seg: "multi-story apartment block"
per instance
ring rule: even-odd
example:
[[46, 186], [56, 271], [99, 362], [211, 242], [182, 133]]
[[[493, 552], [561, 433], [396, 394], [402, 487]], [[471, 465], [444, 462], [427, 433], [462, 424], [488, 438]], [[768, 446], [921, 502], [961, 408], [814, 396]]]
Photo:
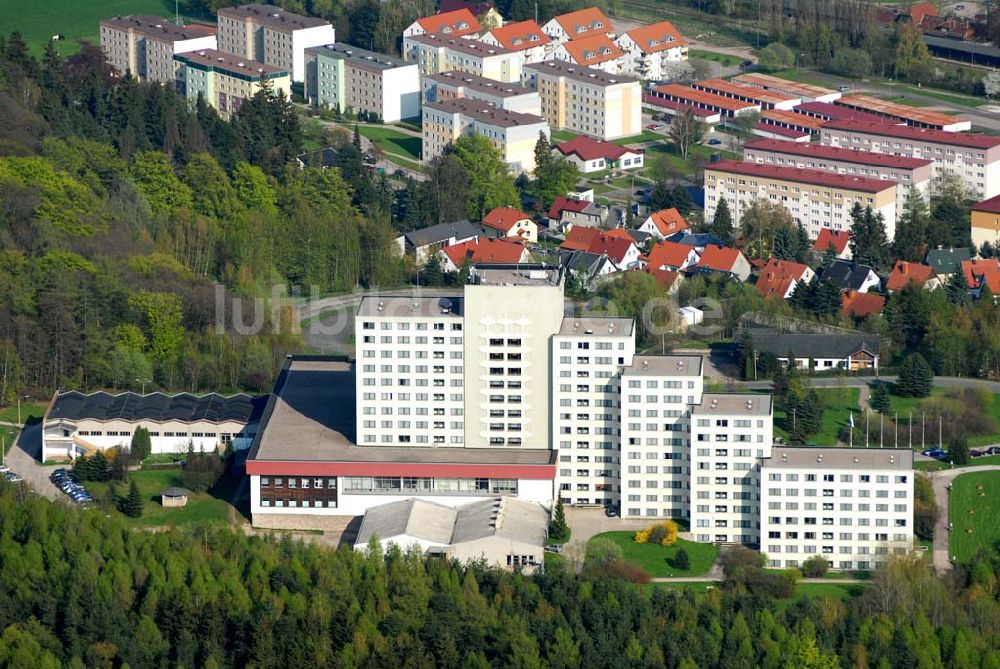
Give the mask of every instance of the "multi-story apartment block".
[[607, 36], [602, 34], [596, 34], [590, 36], [561, 43], [554, 49], [552, 54], [553, 58], [571, 63], [578, 66], [591, 68], [615, 75], [619, 72], [624, 53], [618, 45]]
[[128, 73], [142, 81], [172, 82], [176, 76], [173, 55], [203, 49], [215, 49], [217, 45], [215, 28], [197, 25], [179, 26], [161, 17], [149, 16], [119, 16], [100, 21], [100, 45], [109, 64], [120, 74]]
[[691, 411], [703, 399], [702, 360], [700, 356], [636, 356], [621, 372], [621, 500], [622, 514], [627, 517], [688, 518], [690, 513], [691, 440]]
[[754, 201], [763, 200], [779, 203], [788, 210], [795, 222], [802, 224], [811, 239], [817, 238], [821, 229], [848, 230], [851, 224], [850, 212], [855, 202], [882, 215], [889, 240], [894, 237], [897, 211], [896, 182], [869, 177], [863, 177], [812, 169], [723, 160], [706, 166], [704, 180], [706, 197], [705, 202], [705, 218], [710, 221], [720, 200], [725, 199], [733, 216], [734, 224], [738, 225], [741, 216]]
[[934, 177], [940, 173], [949, 172], [961, 178], [967, 187], [975, 191], [978, 197], [989, 198], [1000, 194], [1000, 137], [989, 136], [888, 124], [866, 123], [848, 120], [835, 120], [827, 123], [820, 129], [821, 144], [900, 156], [934, 160]]
[[377, 115], [383, 122], [395, 122], [405, 118], [417, 117], [420, 113], [420, 75], [416, 65], [378, 53], [342, 44], [329, 44], [305, 49], [305, 96], [312, 105]]
[[430, 160], [442, 154], [445, 148], [463, 134], [478, 134], [486, 137], [501, 154], [515, 173], [531, 173], [535, 166], [534, 148], [540, 133], [549, 136], [549, 126], [541, 116], [510, 111], [495, 107], [486, 102], [463, 98], [457, 98], [440, 102], [424, 104], [422, 117], [423, 159]]
[[696, 540], [706, 542], [760, 544], [760, 461], [770, 456], [773, 442], [773, 409], [771, 396], [754, 394], [704, 394], [691, 413], [691, 484], [690, 488], [691, 528]]
[[321, 19], [294, 14], [274, 5], [250, 4], [234, 7], [223, 7], [218, 10], [218, 49], [288, 71], [295, 82], [303, 82], [305, 78], [305, 48], [335, 43], [335, 31], [331, 24]]
[[617, 38], [616, 42], [625, 54], [620, 63], [620, 71], [645, 80], [660, 81], [670, 77], [669, 64], [688, 60], [688, 43], [668, 20], [629, 30]]
[[913, 452], [906, 449], [865, 449], [776, 447], [761, 465], [760, 501], [761, 509], [760, 550], [766, 554], [769, 566], [777, 568], [798, 567], [807, 559], [820, 554], [837, 570], [872, 570], [891, 555], [909, 552], [913, 543]]
[[210, 50], [174, 55], [178, 90], [192, 105], [201, 96], [207, 104], [215, 108], [221, 117], [228, 120], [244, 102], [260, 90], [262, 78], [268, 80], [275, 95], [282, 93], [290, 99], [290, 74], [287, 70], [242, 58], [233, 54]]
[[540, 62], [547, 59], [550, 49], [551, 40], [533, 19], [524, 21], [514, 22], [492, 29], [480, 38], [483, 42], [522, 53], [524, 63], [530, 63]]
[[901, 212], [908, 191], [913, 187], [927, 199], [930, 195], [930, 185], [933, 162], [928, 159], [904, 157], [836, 147], [814, 143], [801, 143], [770, 139], [759, 139], [745, 143], [743, 149], [745, 161], [768, 165], [774, 165], [810, 169], [826, 170], [834, 173], [881, 179], [897, 182], [897, 212]]
[[567, 41], [598, 35], [611, 36], [613, 32], [611, 22], [601, 10], [590, 7], [554, 17], [542, 27], [543, 32], [556, 44], [561, 44]]
[[432, 34], [410, 37], [408, 45], [404, 47], [404, 56], [407, 61], [417, 63], [422, 77], [449, 71], [459, 71], [506, 83], [517, 82], [521, 79], [523, 57], [521, 53], [469, 39], [444, 37]]
[[971, 239], [977, 249], [982, 247], [984, 243], [988, 242], [995, 247], [1000, 245], [1000, 196], [996, 196], [973, 205], [971, 213]]
[[550, 60], [525, 66], [523, 82], [537, 90], [541, 99], [542, 115], [553, 130], [566, 130], [606, 140], [634, 135], [642, 131], [642, 92], [639, 80], [631, 77], [612, 75], [602, 71], [574, 65], [565, 61]]
[[528, 114], [541, 115], [541, 104], [538, 92], [517, 83], [505, 83], [475, 75], [457, 71], [449, 71], [423, 77], [423, 101], [428, 102], [441, 102], [452, 99], [464, 98], [485, 102], [498, 108]]
[[621, 370], [632, 362], [635, 346], [634, 320], [622, 318], [605, 318], [565, 317], [557, 335], [552, 338], [552, 390], [553, 448], [558, 450], [559, 461], [557, 479], [559, 494], [566, 503], [617, 506], [621, 492], [621, 443], [620, 396]]

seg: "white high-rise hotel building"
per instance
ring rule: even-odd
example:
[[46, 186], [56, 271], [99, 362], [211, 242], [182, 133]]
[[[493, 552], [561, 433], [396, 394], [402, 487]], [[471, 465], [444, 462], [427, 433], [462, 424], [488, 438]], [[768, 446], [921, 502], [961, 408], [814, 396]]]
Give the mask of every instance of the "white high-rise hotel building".
[[[340, 397], [337, 402], [356, 419], [354, 427], [329, 419], [339, 432], [297, 449], [263, 418], [264, 443], [252, 449], [248, 470], [258, 482], [301, 471], [339, 477], [337, 502], [320, 507], [325, 515], [354, 514], [399, 494], [450, 504], [503, 485], [509, 493], [548, 504], [560, 495], [567, 504], [618, 507], [624, 517], [687, 519], [696, 541], [760, 545], [775, 566], [787, 566], [812, 551], [855, 569], [912, 540], [912, 455], [907, 451], [852, 451], [848, 449], [799, 449], [819, 457], [804, 463], [788, 449], [773, 448], [773, 409], [770, 395], [705, 393], [700, 355], [637, 356], [635, 323], [630, 319], [566, 313], [560, 269], [543, 266], [495, 266], [474, 268], [469, 283], [449, 297], [370, 296], [362, 300], [356, 314], [355, 406]], [[826, 516], [819, 510], [789, 514], [800, 500], [826, 486], [794, 493], [786, 481], [811, 481], [807, 475], [847, 483], [833, 486], [835, 510], [835, 540], [825, 530], [809, 528]], [[891, 483], [872, 494], [887, 499], [861, 500], [863, 478], [877, 482], [891, 476]], [[872, 512], [886, 524], [861, 531]], [[284, 493], [262, 489], [257, 497], [279, 499]], [[296, 514], [318, 513], [313, 505], [297, 505]], [[280, 504], [261, 504], [258, 513], [274, 513]]]

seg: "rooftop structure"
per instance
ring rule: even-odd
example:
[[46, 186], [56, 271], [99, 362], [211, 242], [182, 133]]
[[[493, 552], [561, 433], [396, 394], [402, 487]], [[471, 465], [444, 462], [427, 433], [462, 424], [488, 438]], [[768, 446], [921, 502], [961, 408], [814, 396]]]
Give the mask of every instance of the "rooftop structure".
[[731, 416], [736, 415], [759, 416], [768, 416], [772, 414], [772, 399], [771, 395], [724, 393], [705, 393], [700, 404], [695, 405], [692, 409], [692, 415], [720, 415]]
[[523, 69], [527, 71], [544, 72], [555, 74], [573, 80], [597, 86], [612, 86], [632, 82], [639, 83], [637, 78], [622, 75], [612, 74], [592, 68], [558, 60], [550, 60], [539, 63], [526, 64]]
[[378, 52], [362, 49], [346, 43], [335, 43], [306, 48], [304, 53], [324, 55], [333, 58], [342, 58], [351, 63], [363, 66], [373, 70], [388, 70], [412, 65], [402, 59], [386, 55]]
[[245, 394], [226, 396], [213, 393], [199, 396], [186, 393], [171, 395], [155, 393], [145, 395], [129, 392], [115, 394], [104, 392], [83, 393], [76, 391], [57, 392], [47, 411], [47, 417], [51, 419], [110, 421], [114, 420], [160, 422], [177, 420], [219, 422], [231, 420], [249, 422], [261, 413], [266, 398], [254, 398]]
[[418, 35], [408, 38], [409, 42], [435, 47], [445, 47], [451, 50], [464, 55], [481, 57], [511, 54], [515, 52], [500, 46], [491, 45], [479, 41], [441, 34], [428, 33]]
[[577, 65], [601, 69], [614, 73], [618, 72], [617, 62], [623, 55], [622, 49], [604, 34], [595, 34], [589, 36], [564, 42], [554, 52], [556, 58], [569, 61]]
[[543, 26], [543, 30], [555, 41], [562, 42], [569, 40], [576, 40], [593, 35], [604, 35], [612, 31], [612, 26], [610, 21], [601, 10], [591, 7], [556, 16]]
[[908, 449], [845, 448], [841, 447], [800, 447], [783, 446], [772, 449], [771, 458], [765, 462], [765, 466], [771, 468], [822, 469], [854, 469], [904, 471], [913, 469], [913, 451]]
[[654, 376], [701, 377], [703, 360], [701, 356], [693, 355], [671, 355], [651, 356], [637, 355], [632, 358], [632, 363], [623, 369], [622, 373], [626, 376]]
[[108, 19], [102, 19], [101, 24], [116, 28], [121, 31], [130, 31], [152, 38], [165, 41], [183, 41], [213, 36], [216, 34], [216, 27], [197, 24], [179, 25], [170, 20], [160, 17], [149, 15], [128, 15], [126, 16], [118, 16]]
[[748, 73], [735, 76], [732, 81], [773, 91], [800, 98], [805, 101], [831, 102], [842, 95], [837, 91], [804, 83], [796, 82], [766, 74], [758, 73]]
[[888, 101], [865, 95], [844, 96], [837, 100], [835, 104], [905, 122], [913, 126], [952, 132], [969, 130], [971, 126], [970, 122], [963, 118]]
[[800, 129], [806, 132], [816, 132], [825, 123], [824, 119], [808, 116], [784, 109], [765, 109], [761, 114], [762, 123], [790, 127], [796, 129]]
[[220, 7], [216, 13], [220, 16], [252, 21], [282, 32], [292, 32], [297, 30], [326, 26], [330, 23], [321, 18], [304, 16], [287, 11], [275, 5], [263, 4], [248, 4], [231, 7]]
[[255, 81], [263, 75], [270, 77], [288, 76], [288, 71], [282, 68], [251, 60], [235, 54], [214, 50], [200, 50], [195, 52], [191, 52], [175, 55], [174, 60], [206, 70], [221, 72], [244, 79], [251, 79]]

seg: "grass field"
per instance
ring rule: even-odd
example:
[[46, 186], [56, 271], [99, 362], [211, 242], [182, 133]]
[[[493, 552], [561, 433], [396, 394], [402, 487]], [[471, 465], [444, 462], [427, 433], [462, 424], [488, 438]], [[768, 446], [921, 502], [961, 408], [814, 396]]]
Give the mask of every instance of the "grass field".
[[[654, 577], [666, 577], [699, 576], [708, 573], [718, 554], [718, 549], [715, 545], [686, 541], [679, 538], [673, 546], [665, 547], [656, 545], [635, 543], [633, 539], [634, 533], [629, 531], [615, 531], [598, 534], [590, 540], [602, 538], [611, 540], [622, 548], [625, 561], [642, 569]], [[675, 569], [669, 562], [683, 546], [690, 558], [690, 568], [686, 570]]]
[[963, 474], [953, 481], [950, 496], [950, 521], [953, 526], [949, 536], [949, 551], [960, 562], [968, 562], [980, 548], [993, 548], [1000, 540], [1000, 471]]
[[69, 2], [61, 0], [4, 0], [2, 13], [4, 20], [0, 32], [20, 31], [35, 55], [39, 55], [53, 34], [63, 34], [67, 39], [57, 43], [60, 53], [67, 55], [76, 52], [76, 39], [85, 38], [97, 44], [99, 38], [99, 21], [103, 18], [129, 14], [150, 14], [169, 18], [174, 16], [174, 3], [167, 0], [110, 0]]
[[[913, 439], [914, 447], [918, 448], [921, 441], [921, 406], [928, 398], [901, 397], [890, 394], [892, 409], [899, 416], [900, 424], [900, 439], [902, 440], [912, 410], [913, 426]], [[998, 434], [978, 435], [969, 437], [969, 447], [973, 448], [1000, 443], [1000, 394], [993, 394], [990, 412], [998, 427]], [[927, 448], [938, 445], [938, 430], [935, 419], [927, 416], [923, 429], [923, 438]], [[939, 387], [933, 387], [931, 394], [931, 398], [944, 397], [946, 389]], [[973, 464], [986, 464], [976, 460]], [[909, 434], [906, 440], [909, 444]], [[981, 460], [989, 460], [989, 458], [982, 458]]]
[[[798, 583], [795, 592], [791, 597], [785, 600], [779, 600], [779, 607], [783, 608], [796, 603], [804, 598], [827, 597], [842, 600], [847, 600], [861, 595], [868, 586], [867, 584], [838, 583], [832, 580], [830, 583]], [[644, 586], [650, 593], [659, 588], [691, 590], [700, 596], [710, 590], [722, 587], [721, 583], [715, 582], [697, 581], [690, 582], [651, 583]]]
[[721, 53], [710, 51], [693, 49], [689, 49], [688, 54], [689, 58], [700, 58], [721, 63], [724, 66], [739, 66], [743, 61], [740, 57], [729, 54]]
[[[25, 422], [29, 422], [31, 418], [42, 418], [49, 402], [47, 401], [23, 401], [20, 406], [21, 420]], [[7, 422], [17, 422], [18, 418], [18, 407], [16, 403], [9, 406], [0, 408], [0, 421]]]
[[[824, 399], [826, 407], [820, 432], [809, 439], [807, 444], [818, 446], [837, 446], [840, 429], [848, 425], [849, 415], [854, 413], [856, 425], [859, 419], [863, 420], [859, 406], [860, 388], [816, 388], [817, 393]], [[775, 417], [775, 435], [787, 440], [792, 426], [792, 417], [783, 409], [776, 409], [774, 413]]]
[[[128, 519], [130, 523], [141, 527], [186, 525], [212, 521], [229, 522], [229, 506], [227, 502], [208, 493], [193, 493], [189, 496], [187, 505], [182, 508], [162, 508], [159, 495], [162, 490], [173, 486], [184, 487], [180, 469], [159, 469], [133, 472], [131, 476], [138, 486], [143, 499], [143, 514], [140, 518]], [[96, 500], [102, 500], [109, 485], [108, 483], [89, 482], [84, 485]], [[118, 484], [119, 494], [126, 494], [128, 489], [126, 485]]]
[[377, 145], [386, 153], [413, 161], [419, 161], [422, 148], [422, 139], [386, 127], [370, 126], [360, 126], [359, 131], [361, 135], [369, 139]]

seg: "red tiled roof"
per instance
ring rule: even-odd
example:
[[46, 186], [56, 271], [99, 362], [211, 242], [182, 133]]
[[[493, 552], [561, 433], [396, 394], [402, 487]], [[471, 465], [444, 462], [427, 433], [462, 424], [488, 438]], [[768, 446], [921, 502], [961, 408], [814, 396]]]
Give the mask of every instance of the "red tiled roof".
[[913, 23], [918, 24], [922, 23], [925, 17], [930, 16], [935, 17], [939, 16], [938, 12], [934, 4], [926, 0], [922, 0], [911, 5], [907, 8], [906, 13], [910, 16]]
[[520, 210], [510, 207], [499, 207], [490, 211], [482, 220], [483, 225], [508, 233], [518, 222], [525, 220], [532, 220], [530, 216]]
[[842, 254], [847, 249], [849, 241], [849, 231], [835, 231], [829, 228], [821, 228], [820, 232], [813, 246], [813, 250], [824, 254], [832, 243], [837, 254]]
[[526, 20], [507, 24], [491, 30], [490, 34], [504, 47], [511, 50], [519, 51], [547, 44], [551, 41], [534, 20]]
[[646, 262], [651, 269], [658, 269], [665, 266], [675, 268], [681, 268], [686, 262], [692, 250], [695, 251], [695, 247], [690, 245], [667, 241], [663, 241], [654, 245], [645, 257]]
[[974, 289], [986, 285], [994, 295], [1000, 294], [1000, 262], [995, 258], [989, 259], [975, 259], [963, 261], [962, 266], [969, 287]]
[[676, 208], [670, 208], [651, 213], [649, 217], [661, 235], [666, 236], [691, 228], [690, 226]]
[[944, 127], [968, 120], [961, 117], [914, 107], [865, 95], [851, 95], [842, 97], [834, 102], [834, 104], [864, 111], [870, 110], [874, 113], [919, 124], [936, 125]]
[[581, 135], [570, 140], [558, 144], [554, 147], [564, 155], [575, 154], [586, 161], [602, 158], [609, 160], [617, 160], [627, 153], [642, 154], [643, 149], [630, 149], [613, 143], [595, 139]]
[[841, 309], [844, 314], [852, 316], [856, 318], [863, 318], [869, 315], [874, 314], [881, 313], [886, 301], [885, 297], [876, 293], [860, 293], [856, 291], [845, 291], [841, 296]]
[[698, 90], [690, 87], [678, 84], [665, 84], [653, 89], [654, 95], [671, 96], [677, 98], [681, 101], [690, 101], [734, 112], [749, 108], [757, 107], [758, 105], [729, 98], [716, 94]]
[[503, 238], [492, 239], [480, 238], [443, 248], [443, 251], [456, 266], [460, 266], [466, 262], [484, 264], [504, 264], [520, 262], [525, 251], [525, 247], [520, 243]]
[[626, 232], [625, 237], [615, 234], [610, 234], [614, 231], [600, 234], [592, 241], [590, 246], [587, 250], [591, 253], [606, 255], [610, 259], [620, 266], [624, 260], [626, 255], [635, 244], [631, 237]]
[[677, 271], [654, 269], [650, 267], [642, 267], [630, 271], [638, 271], [651, 274], [660, 286], [669, 290], [678, 279], [680, 275]]
[[840, 130], [850, 132], [869, 134], [908, 140], [929, 142], [953, 146], [978, 149], [989, 149], [1000, 145], [1000, 137], [973, 134], [966, 132], [954, 132], [903, 125], [883, 124], [845, 120], [833, 120], [824, 125], [824, 129]]
[[717, 115], [717, 112], [696, 107], [691, 106], [678, 101], [668, 100], [643, 92], [642, 97], [643, 104], [673, 110], [690, 110], [696, 116], [704, 118]]
[[932, 164], [933, 160], [899, 156], [824, 145], [816, 143], [800, 143], [763, 138], [744, 143], [744, 150], [755, 150], [781, 154], [832, 160], [857, 164], [904, 169], [914, 169]]
[[563, 196], [557, 196], [554, 202], [548, 213], [548, 219], [559, 220], [564, 210], [569, 210], [575, 212], [580, 212], [587, 208], [591, 203], [587, 201], [571, 199]]
[[914, 282], [922, 285], [936, 276], [934, 269], [927, 265], [903, 261], [897, 261], [886, 282], [886, 286], [887, 290], [899, 291], [906, 287], [907, 283]]
[[586, 251], [590, 248], [591, 244], [600, 234], [601, 230], [598, 228], [575, 225], [570, 229], [566, 235], [565, 241], [560, 245], [560, 249], [569, 250]]
[[830, 172], [821, 170], [779, 166], [729, 160], [724, 160], [704, 166], [706, 171], [717, 171], [754, 177], [776, 179], [825, 187], [851, 190], [870, 193], [878, 193], [894, 186], [896, 182], [892, 181]]
[[450, 37], [457, 37], [480, 32], [482, 28], [478, 20], [469, 9], [465, 8], [417, 19], [417, 22], [427, 34], [441, 34]]
[[576, 64], [584, 66], [592, 66], [621, 57], [624, 53], [612, 40], [602, 33], [571, 40], [563, 43], [562, 46]]
[[789, 110], [775, 109], [763, 110], [761, 114], [762, 121], [771, 125], [785, 123], [797, 127], [814, 131], [819, 129], [826, 121], [823, 119]]
[[729, 247], [722, 247], [708, 243], [697, 266], [720, 271], [731, 272], [741, 254], [737, 249]]
[[895, 125], [902, 122], [893, 119], [827, 102], [812, 101], [795, 106], [794, 112], [803, 115], [822, 118], [824, 120], [850, 120], [890, 125]]
[[988, 213], [1000, 213], [1000, 195], [998, 195], [978, 203], [972, 206], [973, 211]]
[[611, 22], [603, 12], [595, 7], [591, 7], [553, 17], [569, 36], [571, 40], [579, 39], [596, 33], [604, 35], [612, 30]]
[[798, 281], [809, 271], [809, 267], [803, 264], [785, 260], [771, 258], [763, 268], [755, 286], [758, 292], [764, 297], [776, 296], [782, 298], [787, 294], [793, 282]]
[[[811, 133], [803, 131], [784, 127], [763, 122], [759, 122], [754, 129], [776, 135], [780, 135], [792, 139], [799, 139], [805, 137], [810, 137]], [[781, 142], [786, 140], [777, 140]], [[799, 143], [797, 142], [788, 142], [791, 143]]]
[[748, 98], [754, 102], [776, 104], [797, 100], [795, 96], [788, 95], [735, 81], [716, 78], [694, 82], [693, 86], [699, 89], [717, 93], [723, 95]]
[[643, 53], [652, 53], [688, 45], [687, 40], [680, 35], [679, 31], [668, 21], [663, 21], [658, 23], [646, 25], [632, 30], [625, 33], [634, 41]]

